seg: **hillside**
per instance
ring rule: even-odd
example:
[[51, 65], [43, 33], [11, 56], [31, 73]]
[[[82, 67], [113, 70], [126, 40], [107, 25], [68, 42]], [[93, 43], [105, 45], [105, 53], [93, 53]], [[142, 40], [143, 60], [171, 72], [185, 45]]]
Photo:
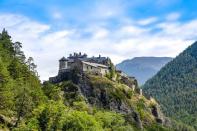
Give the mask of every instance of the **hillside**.
[[40, 81], [38, 78], [36, 70], [36, 66], [33, 62], [33, 58], [31, 57], [27, 59], [26, 58], [22, 50], [21, 51], [22, 45], [20, 42], [12, 42], [11, 38], [8, 34], [6, 30], [2, 30], [4, 31], [0, 34], [0, 130], [8, 130], [7, 126], [11, 129], [13, 127], [18, 127], [21, 122], [22, 121], [28, 116], [30, 116], [32, 111], [46, 99], [42, 90]]
[[[106, 131], [110, 130], [117, 131], [137, 131], [141, 130], [150, 131], [178, 131], [193, 130], [192, 128], [180, 123], [171, 120], [163, 115], [157, 102], [153, 99], [147, 99], [142, 95], [141, 95], [135, 79], [121, 76], [112, 68], [109, 74], [106, 76], [91, 75], [93, 74], [79, 72], [75, 69], [68, 73], [68, 77], [64, 77], [58, 83], [45, 82], [41, 84], [36, 71], [36, 66], [33, 62], [33, 58], [26, 59], [24, 54], [22, 51], [22, 44], [19, 42], [12, 42], [11, 38], [5, 30], [0, 35], [0, 112], [0, 130], [27, 131], [32, 130], [49, 131], [47, 130], [60, 131], [60, 130], [67, 131]], [[116, 75], [116, 79], [112, 78]]]
[[173, 59], [169, 57], [135, 57], [135, 58], [127, 60], [125, 60], [122, 62], [116, 65], [116, 68], [123, 71], [124, 72], [130, 76], [135, 76], [138, 81], [140, 85], [143, 85], [146, 81], [152, 77], [167, 63]]
[[151, 79], [146, 82], [143, 88], [146, 94], [154, 97], [161, 104], [162, 108], [162, 109], [166, 115], [172, 117], [177, 120], [180, 120], [195, 127], [197, 131], [197, 76], [197, 42], [196, 42], [191, 46], [189, 47], [178, 56], [172, 61], [170, 62], [165, 66]]
[[[60, 96], [59, 99], [62, 99], [65, 105], [81, 111], [86, 111], [94, 117], [96, 117], [95, 119], [102, 122], [107, 120], [111, 122], [116, 121], [115, 125], [104, 125], [102, 130], [106, 130], [110, 129], [115, 130], [120, 130], [137, 131], [142, 129], [146, 131], [154, 131], [159, 130], [163, 131], [184, 130], [193, 130], [193, 129], [185, 125], [176, 122], [171, 120], [163, 115], [158, 104], [153, 98], [149, 99], [140, 94], [140, 90], [137, 86], [136, 80], [124, 77], [120, 78], [115, 81], [108, 78], [90, 74], [88, 73], [78, 73], [74, 69], [73, 72], [67, 73], [64, 74], [60, 82], [55, 83], [45, 82], [43, 88], [49, 98], [56, 99], [57, 96]], [[55, 95], [53, 90], [57, 90], [58, 88], [61, 93], [55, 92]], [[107, 116], [111, 114], [113, 116]], [[61, 96], [57, 94], [62, 94]]]

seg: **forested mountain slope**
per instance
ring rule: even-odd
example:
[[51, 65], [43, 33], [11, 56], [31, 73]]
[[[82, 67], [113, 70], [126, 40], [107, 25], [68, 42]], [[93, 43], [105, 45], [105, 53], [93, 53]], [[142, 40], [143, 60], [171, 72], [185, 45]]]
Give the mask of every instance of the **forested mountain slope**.
[[33, 58], [29, 57], [31, 58], [26, 59], [24, 54], [21, 50], [22, 46], [20, 42], [12, 42], [11, 38], [5, 30], [5, 28], [1, 34], [0, 32], [0, 130], [1, 128], [1, 123], [4, 128], [4, 122], [5, 124], [6, 122], [9, 127], [17, 127], [21, 121], [21, 120], [27, 116], [30, 116], [33, 109], [43, 102], [46, 98], [41, 88], [40, 80], [38, 78], [36, 70], [35, 71], [36, 66], [33, 62]]
[[[5, 30], [0, 34], [0, 130], [27, 131], [49, 131], [47, 130], [58, 131], [62, 130], [65, 131], [106, 131], [110, 130], [117, 131], [137, 131], [141, 130], [150, 131], [182, 131], [189, 130], [194, 131], [191, 127], [178, 123], [167, 118], [160, 111], [159, 106], [154, 99], [148, 100], [142, 95], [140, 95], [136, 82], [131, 80], [123, 80], [119, 77], [112, 80], [112, 75], [117, 75], [112, 68], [108, 77], [104, 77], [88, 74], [79, 73], [75, 70], [69, 75], [73, 76], [58, 83], [45, 82], [42, 86], [38, 78], [35, 65], [32, 58], [26, 59], [24, 54], [21, 50], [21, 42], [12, 42], [11, 38]], [[135, 90], [128, 85], [136, 85]]]
[[166, 64], [174, 58], [168, 57], [136, 57], [134, 58], [129, 60], [125, 60], [120, 63], [116, 65], [117, 69], [121, 70], [130, 76], [134, 76], [138, 81], [140, 85], [143, 85], [146, 81], [152, 77]]
[[197, 131], [197, 42], [196, 42], [191, 46], [189, 47], [178, 56], [172, 61], [170, 62], [164, 67], [151, 79], [146, 82], [143, 88], [146, 94], [154, 97], [161, 104], [162, 108], [162, 109], [166, 115], [182, 121], [195, 127]]

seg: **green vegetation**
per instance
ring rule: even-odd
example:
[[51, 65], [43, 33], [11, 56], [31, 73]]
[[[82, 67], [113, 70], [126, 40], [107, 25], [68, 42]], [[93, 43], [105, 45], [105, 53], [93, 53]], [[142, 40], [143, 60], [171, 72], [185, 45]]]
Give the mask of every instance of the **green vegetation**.
[[161, 105], [162, 109], [166, 115], [175, 119], [176, 120], [181, 121], [192, 126], [197, 130], [197, 67], [197, 42], [196, 42], [191, 46], [189, 47], [182, 53], [169, 63], [157, 73], [158, 74], [148, 81], [146, 83], [143, 88], [146, 93], [147, 94], [152, 96], [158, 100], [158, 101]]
[[[151, 131], [164, 130], [183, 129], [176, 126], [168, 128], [157, 123], [151, 113], [151, 107], [157, 103], [148, 100], [141, 96], [126, 85], [111, 80], [106, 77], [92, 76], [87, 76], [88, 80], [84, 82], [91, 84], [83, 88], [88, 88], [91, 94], [83, 95], [80, 84], [74, 84], [79, 79], [74, 79], [71, 81], [64, 81], [58, 84], [54, 84], [47, 82], [41, 84], [36, 71], [36, 66], [33, 61], [33, 58], [26, 59], [24, 54], [21, 49], [22, 47], [21, 43], [17, 42], [13, 43], [10, 36], [8, 34], [4, 29], [0, 36], [0, 130], [27, 131], [37, 131], [35, 130], [46, 131], [50, 130], [55, 131], [63, 130], [66, 131], [136, 131], [140, 130]], [[108, 102], [122, 104], [126, 104], [124, 106], [133, 111], [136, 121], [138, 122], [142, 121], [143, 129], [139, 129], [139, 128], [132, 118], [131, 114], [127, 114], [119, 112], [116, 110], [90, 103], [90, 100], [97, 100], [97, 103], [104, 103], [108, 104]], [[102, 95], [101, 99], [96, 99], [100, 97], [100, 92]], [[102, 94], [101, 92], [106, 92], [106, 94]], [[102, 101], [104, 100], [110, 100], [108, 101]]]
[[33, 58], [29, 58], [26, 62], [25, 60], [25, 56], [23, 52], [21, 50], [21, 43], [17, 42], [13, 43], [10, 36], [8, 35], [7, 31], [3, 30], [3, 31], [0, 35], [0, 102], [0, 114], [4, 116], [8, 116], [13, 117], [15, 122], [9, 123], [10, 125], [14, 126], [18, 126], [22, 119], [29, 116], [33, 110], [33, 109], [46, 100], [46, 97], [44, 96], [42, 91], [40, 82], [37, 76], [37, 72], [35, 70], [36, 65], [33, 62]]
[[115, 67], [111, 61], [110, 59], [109, 66], [109, 72], [110, 73], [106, 74], [106, 77], [110, 79], [111, 80], [116, 80], [118, 76], [117, 75], [116, 70], [115, 72]]

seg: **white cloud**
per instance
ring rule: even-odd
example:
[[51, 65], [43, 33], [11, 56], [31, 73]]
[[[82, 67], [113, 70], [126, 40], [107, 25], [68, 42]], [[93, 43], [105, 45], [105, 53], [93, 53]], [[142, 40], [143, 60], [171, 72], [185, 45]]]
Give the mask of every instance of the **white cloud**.
[[138, 24], [141, 25], [148, 25], [153, 23], [157, 21], [158, 19], [155, 17], [152, 17], [138, 21]]
[[[181, 23], [177, 21], [168, 21], [156, 24], [146, 27], [141, 27], [129, 22], [126, 24], [122, 24], [118, 27], [114, 28], [108, 28], [104, 26], [96, 25], [90, 25], [84, 28], [73, 28], [71, 29], [63, 28], [60, 30], [51, 30], [51, 25], [41, 23], [30, 19], [24, 16], [9, 14], [0, 14], [0, 19], [3, 19], [5, 21], [0, 21], [0, 30], [4, 27], [9, 31], [15, 41], [21, 41], [23, 44], [25, 53], [29, 56], [34, 56], [35, 62], [38, 66], [38, 71], [41, 76], [41, 80], [47, 80], [49, 76], [53, 76], [57, 74], [58, 68], [58, 61], [63, 55], [67, 55], [75, 51], [80, 51], [89, 54], [89, 56], [102, 54], [104, 56], [109, 56], [115, 64], [116, 63], [126, 59], [138, 56], [175, 56], [182, 51], [189, 45], [197, 38], [197, 20], [192, 20], [185, 23]], [[143, 24], [147, 24], [152, 22], [155, 20], [144, 20]], [[157, 32], [153, 32], [156, 28]]]
[[124, 6], [125, 6], [123, 2], [118, 0], [110, 0], [106, 1], [102, 1], [96, 2], [95, 6], [92, 7], [90, 11], [91, 11], [90, 15], [92, 16], [89, 18], [95, 18], [96, 15], [96, 18], [100, 18], [102, 19], [109, 18], [113, 17], [120, 16], [122, 15], [125, 9]]
[[59, 12], [56, 11], [52, 12], [52, 17], [55, 19], [61, 19], [62, 18], [62, 14]]
[[166, 20], [169, 21], [174, 21], [179, 19], [181, 15], [180, 13], [174, 12], [175, 13], [171, 13], [166, 16]]
[[49, 7], [47, 8], [48, 14], [53, 20], [59, 20], [63, 18], [63, 15], [62, 10], [61, 10], [55, 6], [51, 6], [53, 7]]
[[96, 39], [102, 39], [106, 38], [109, 34], [109, 31], [103, 28], [99, 28], [98, 30], [97, 28], [95, 32], [93, 32], [93, 38]]
[[136, 25], [124, 25], [126, 26], [122, 26], [117, 33], [119, 33], [116, 35], [120, 35], [121, 33], [121, 36], [137, 37], [143, 35], [141, 34], [145, 34], [149, 32], [149, 29], [147, 29], [135, 26]]
[[62, 39], [66, 39], [64, 38], [68, 37], [74, 33], [74, 31], [70, 30], [64, 30], [60, 31], [49, 33], [44, 36], [43, 36], [42, 40], [45, 42], [43, 44], [47, 43], [47, 44], [51, 43], [50, 44], [56, 43], [56, 41], [58, 41]]

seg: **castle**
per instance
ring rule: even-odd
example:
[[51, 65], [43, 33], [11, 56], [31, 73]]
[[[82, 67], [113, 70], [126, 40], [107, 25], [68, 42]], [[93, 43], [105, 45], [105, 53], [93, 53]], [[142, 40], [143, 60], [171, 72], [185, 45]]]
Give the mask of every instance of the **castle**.
[[54, 81], [64, 74], [71, 71], [76, 69], [81, 72], [85, 72], [94, 74], [103, 76], [107, 74], [109, 71], [109, 67], [111, 62], [109, 58], [107, 57], [101, 57], [101, 55], [100, 55], [97, 57], [88, 57], [87, 54], [79, 52], [79, 53], [70, 54], [68, 58], [62, 57], [59, 61], [59, 67], [58, 76], [49, 78], [49, 81]]
[[[90, 73], [96, 75], [105, 76], [110, 70], [111, 60], [107, 57], [101, 57], [101, 55], [100, 55], [97, 57], [88, 57], [87, 54], [83, 54], [80, 52], [78, 53], [70, 54], [68, 58], [62, 57], [59, 61], [59, 68], [58, 75], [54, 77], [50, 77], [49, 80], [49, 81], [53, 83], [57, 83], [62, 81], [65, 80], [72, 79], [72, 75], [73, 71], [77, 71], [76, 70], [83, 73]], [[121, 82], [127, 85], [132, 88], [133, 92], [134, 91], [136, 90], [141, 96], [142, 94], [142, 89], [135, 88], [138, 86], [137, 81], [134, 77], [130, 77], [128, 76], [123, 72], [119, 70], [116, 70], [116, 74], [117, 72], [120, 76], [120, 78]]]

